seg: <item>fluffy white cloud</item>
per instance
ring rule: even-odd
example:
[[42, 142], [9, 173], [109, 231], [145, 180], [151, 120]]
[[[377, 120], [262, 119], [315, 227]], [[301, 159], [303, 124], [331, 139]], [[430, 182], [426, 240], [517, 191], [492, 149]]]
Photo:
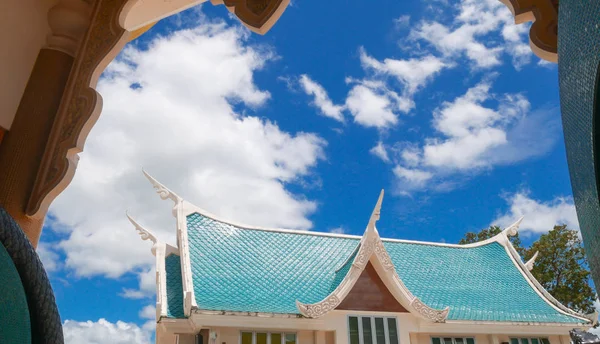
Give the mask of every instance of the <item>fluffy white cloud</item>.
[[346, 107], [354, 117], [354, 121], [359, 124], [366, 127], [385, 128], [398, 124], [398, 119], [394, 111], [396, 108], [397, 93], [388, 90], [382, 83], [360, 83], [351, 89], [346, 100]]
[[314, 81], [306, 75], [301, 75], [299, 82], [302, 88], [306, 94], [314, 96], [314, 105], [320, 110], [323, 115], [334, 119], [343, 123], [344, 119], [343, 114], [344, 107], [342, 106], [333, 104], [326, 91], [321, 85]]
[[404, 180], [412, 185], [421, 186], [433, 177], [433, 174], [430, 172], [414, 169], [405, 168], [397, 164], [393, 171], [397, 178]]
[[51, 244], [44, 242], [40, 242], [37, 247], [36, 251], [44, 267], [47, 272], [52, 272], [60, 269], [61, 265], [60, 258], [57, 252], [54, 251]]
[[[429, 82], [443, 69], [452, 66], [431, 55], [403, 60], [386, 58], [382, 62], [368, 55], [362, 46], [359, 50], [361, 64], [368, 76], [362, 80], [347, 79], [347, 82], [355, 84], [348, 94], [346, 101], [346, 107], [351, 113], [357, 123], [367, 127], [387, 128], [398, 123], [397, 112], [407, 113], [415, 107], [414, 94]], [[399, 94], [391, 86], [388, 79], [396, 80], [401, 89]]]
[[575, 208], [572, 198], [563, 197], [559, 197], [547, 202], [536, 200], [531, 198], [528, 191], [520, 191], [506, 197], [510, 209], [491, 223], [503, 228], [508, 226], [521, 216], [525, 216], [520, 226], [520, 232], [546, 233], [551, 230], [556, 225], [565, 224], [572, 229], [579, 229], [579, 225]]
[[222, 217], [256, 225], [308, 229], [313, 225], [307, 217], [316, 209], [316, 203], [286, 189], [286, 184], [297, 182], [307, 175], [323, 156], [324, 141], [313, 133], [284, 133], [274, 122], [239, 113], [234, 109], [259, 109], [271, 97], [268, 92], [258, 89], [253, 82], [253, 74], [267, 63], [273, 54], [266, 47], [246, 45], [246, 30], [228, 27], [221, 23], [202, 23], [199, 27], [174, 32], [167, 36], [157, 37], [145, 51], [129, 46], [120, 58], [109, 66], [98, 86], [104, 100], [103, 113], [89, 136], [73, 182], [55, 201], [50, 211], [55, 218], [53, 229], [62, 228], [68, 237], [59, 243], [66, 255], [65, 266], [79, 276], [103, 275], [114, 278], [128, 272], [139, 273], [141, 289], [138, 294], [125, 290], [123, 294], [132, 297], [148, 295], [154, 289], [150, 243], [142, 241], [125, 217], [125, 210], [163, 240], [174, 243], [175, 225], [171, 212], [172, 204], [160, 200], [141, 172], [142, 167], [182, 197]]
[[388, 154], [387, 150], [384, 144], [380, 141], [379, 141], [375, 147], [371, 148], [369, 152], [375, 156], [376, 156], [385, 162], [389, 162], [391, 161]]
[[96, 322], [91, 321], [79, 322], [71, 320], [66, 320], [63, 325], [64, 340], [66, 344], [77, 344], [81, 343], [98, 344], [104, 344], [108, 343], [115, 344], [150, 344], [151, 338], [151, 331], [141, 328], [137, 324], [120, 321], [112, 323], [104, 319], [100, 319]]
[[[511, 164], [546, 153], [556, 141], [559, 131], [558, 118], [553, 110], [542, 110], [530, 111], [530, 103], [522, 94], [510, 94], [496, 95], [490, 92], [491, 81], [483, 81], [452, 101], [444, 102], [434, 113], [432, 125], [438, 134], [425, 139], [422, 145], [409, 144], [399, 151], [399, 157], [395, 157], [394, 161], [398, 168], [395, 173], [399, 180], [399, 191], [406, 192], [430, 187], [435, 189], [438, 181], [456, 173], [471, 173], [501, 165]], [[543, 125], [547, 129], [542, 133], [534, 129]], [[532, 132], [539, 133], [533, 137]], [[443, 183], [447, 186], [455, 184]]]
[[471, 169], [489, 166], [497, 158], [492, 155], [486, 154], [494, 148], [508, 143], [507, 134], [507, 125], [526, 114], [530, 106], [529, 102], [521, 95], [505, 95], [496, 109], [485, 107], [483, 103], [492, 97], [490, 91], [491, 83], [483, 82], [471, 88], [463, 95], [450, 102], [444, 102], [440, 108], [434, 114], [433, 126], [445, 138], [433, 138], [423, 147], [423, 164], [431, 166], [454, 169]]
[[[448, 57], [457, 57], [463, 54], [480, 68], [488, 68], [501, 64], [500, 57], [504, 51], [512, 56], [515, 67], [519, 68], [530, 61], [531, 52], [527, 44], [527, 25], [515, 25], [513, 16], [508, 8], [500, 2], [495, 0], [462, 0], [456, 7], [458, 13], [453, 19], [451, 23], [443, 24], [437, 21], [422, 21], [411, 33], [412, 39], [424, 40], [430, 43], [441, 53]], [[505, 41], [500, 43], [500, 38]]]
[[408, 97], [412, 95], [429, 81], [444, 68], [452, 66], [451, 65], [432, 55], [428, 55], [421, 57], [402, 60], [387, 58], [381, 62], [367, 54], [365, 50], [361, 47], [360, 52], [360, 58], [363, 68], [372, 70], [378, 73], [394, 77], [403, 87], [403, 94]]

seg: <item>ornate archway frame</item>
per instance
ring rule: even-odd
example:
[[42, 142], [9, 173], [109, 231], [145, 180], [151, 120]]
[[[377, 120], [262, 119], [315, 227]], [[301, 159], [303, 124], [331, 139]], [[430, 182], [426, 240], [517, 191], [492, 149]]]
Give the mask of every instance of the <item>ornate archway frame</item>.
[[[128, 17], [144, 0], [86, 0], [87, 3], [92, 3], [89, 27], [80, 42], [64, 93], [43, 154], [25, 211], [26, 215], [32, 217], [43, 217], [52, 201], [66, 188], [73, 178], [79, 159], [78, 155], [83, 149], [86, 138], [99, 117], [102, 109], [102, 97], [95, 89], [100, 75], [111, 61], [115, 58], [129, 40], [138, 36], [153, 25], [156, 20], [178, 12], [188, 7], [183, 7], [169, 13], [160, 13], [149, 23], [143, 23], [129, 31], [125, 29]], [[244, 23], [252, 31], [262, 34], [266, 33], [279, 18], [289, 3], [289, 0], [226, 0], [222, 2], [213, 0], [213, 4], [222, 3]], [[187, 1], [193, 5], [200, 1]]]

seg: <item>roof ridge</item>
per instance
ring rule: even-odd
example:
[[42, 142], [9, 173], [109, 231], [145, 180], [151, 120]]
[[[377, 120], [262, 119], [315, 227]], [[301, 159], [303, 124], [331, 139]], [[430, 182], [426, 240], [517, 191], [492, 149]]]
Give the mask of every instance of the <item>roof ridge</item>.
[[[274, 228], [244, 224], [244, 223], [222, 218], [204, 209], [199, 207], [194, 204], [184, 200], [184, 215], [187, 216], [195, 214], [201, 215], [214, 221], [235, 227], [244, 230], [254, 230], [270, 232], [275, 232], [291, 234], [306, 235], [329, 237], [353, 239], [361, 239], [363, 235], [345, 234], [341, 234], [335, 233], [296, 229]], [[486, 240], [470, 244], [458, 244], [437, 242], [392, 238], [382, 238], [380, 239], [384, 242], [394, 242], [410, 244], [424, 245], [446, 247], [459, 248], [464, 249], [484, 246], [497, 241]]]

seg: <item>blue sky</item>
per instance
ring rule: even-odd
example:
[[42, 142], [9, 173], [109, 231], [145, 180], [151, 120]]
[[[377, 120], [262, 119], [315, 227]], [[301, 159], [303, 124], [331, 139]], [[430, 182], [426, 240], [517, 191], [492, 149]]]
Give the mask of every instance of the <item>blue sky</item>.
[[456, 243], [465, 233], [496, 224], [505, 226], [525, 215], [521, 233], [529, 242], [561, 222], [578, 229], [571, 193], [561, 131], [556, 68], [533, 55], [528, 46], [527, 25], [515, 26], [509, 11], [497, 0], [484, 0], [400, 2], [384, 0], [375, 6], [365, 1], [347, 1], [342, 4], [294, 1], [267, 36], [252, 34], [221, 6], [202, 5], [165, 20], [128, 46], [106, 70], [97, 88], [105, 99], [102, 115], [89, 137], [73, 182], [51, 207], [39, 250], [53, 283], [68, 342], [113, 343], [148, 343], [153, 333], [154, 276], [150, 242], [142, 241], [124, 216], [125, 210], [165, 241], [174, 243], [175, 226], [170, 204], [161, 201], [141, 173], [142, 167], [182, 197], [224, 218], [254, 225], [362, 234], [380, 189], [387, 190], [378, 229], [384, 237]]

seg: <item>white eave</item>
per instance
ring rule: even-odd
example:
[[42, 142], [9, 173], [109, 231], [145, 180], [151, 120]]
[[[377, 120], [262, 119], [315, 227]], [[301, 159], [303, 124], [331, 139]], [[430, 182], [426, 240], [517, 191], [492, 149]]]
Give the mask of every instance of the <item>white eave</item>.
[[[191, 269], [191, 263], [189, 253], [189, 247], [186, 217], [184, 213], [184, 203], [183, 199], [160, 183], [143, 170], [143, 173], [156, 190], [162, 200], [171, 199], [174, 203], [172, 214], [176, 218], [177, 226], [177, 243], [179, 251], [182, 277], [183, 295], [184, 304], [183, 307], [185, 316], [191, 316], [192, 310], [198, 308], [195, 297], [193, 286], [193, 281]], [[164, 265], [164, 256], [162, 264]]]

